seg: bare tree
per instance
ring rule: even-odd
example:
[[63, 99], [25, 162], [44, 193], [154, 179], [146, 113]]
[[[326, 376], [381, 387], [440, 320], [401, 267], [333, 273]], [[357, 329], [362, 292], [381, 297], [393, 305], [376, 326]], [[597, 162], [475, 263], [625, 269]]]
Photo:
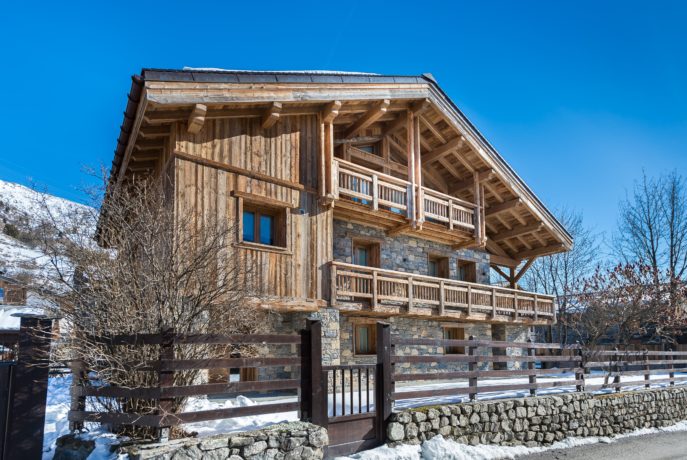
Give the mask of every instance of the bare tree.
[[543, 257], [535, 261], [525, 275], [524, 284], [532, 290], [556, 296], [558, 304], [558, 312], [557, 335], [560, 343], [567, 343], [569, 339], [569, 328], [567, 322], [568, 313], [571, 302], [575, 301], [574, 295], [582, 292], [585, 282], [585, 278], [592, 273], [598, 261], [598, 254], [599, 250], [598, 237], [592, 230], [585, 226], [581, 213], [563, 209], [559, 216], [562, 223], [574, 239], [574, 248], [570, 251]]
[[[654, 284], [667, 284], [671, 286], [671, 291], [675, 291], [687, 274], [687, 188], [684, 178], [676, 172], [660, 176], [658, 179], [649, 178], [644, 174], [641, 181], [636, 183], [632, 192], [620, 205], [620, 215], [617, 234], [614, 236], [613, 245], [617, 256], [625, 263], [636, 263], [650, 267], [652, 271]], [[671, 303], [675, 309], [679, 306], [673, 299]]]
[[[216, 333], [258, 333], [268, 324], [266, 311], [251, 306], [246, 296], [252, 292], [250, 273], [239, 252], [232, 244], [233, 228], [211, 215], [200, 218], [175, 206], [166, 196], [164, 186], [143, 181], [133, 183], [110, 194], [97, 212], [79, 210], [69, 215], [57, 215], [49, 208], [44, 209], [49, 220], [42, 227], [42, 249], [49, 259], [48, 279], [40, 281], [53, 286], [51, 300], [55, 311], [71, 329], [62, 348], [64, 358], [81, 361], [98, 375], [96, 380], [123, 387], [155, 387], [158, 374], [144, 370], [146, 362], [160, 358], [157, 346], [113, 346], [97, 338], [123, 334], [162, 333], [170, 329], [179, 334]], [[256, 350], [203, 345], [175, 345], [174, 356], [178, 359], [225, 357], [232, 352], [251, 353]], [[153, 402], [146, 400], [128, 400], [124, 402], [101, 399], [98, 403], [106, 410], [145, 413], [156, 408]], [[200, 371], [191, 370], [174, 373], [174, 385], [186, 385], [198, 380]], [[185, 400], [181, 397], [174, 402], [173, 412], [182, 410]], [[93, 231], [98, 224], [98, 246], [92, 241]]]

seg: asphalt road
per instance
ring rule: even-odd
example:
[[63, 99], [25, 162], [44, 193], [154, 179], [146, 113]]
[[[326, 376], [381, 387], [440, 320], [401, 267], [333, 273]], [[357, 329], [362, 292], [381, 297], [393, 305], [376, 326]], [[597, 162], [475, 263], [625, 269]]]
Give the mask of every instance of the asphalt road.
[[624, 438], [609, 444], [600, 443], [559, 450], [552, 450], [537, 454], [521, 457], [517, 460], [525, 459], [530, 460], [653, 460], [668, 460], [687, 459], [687, 432], [670, 432]]

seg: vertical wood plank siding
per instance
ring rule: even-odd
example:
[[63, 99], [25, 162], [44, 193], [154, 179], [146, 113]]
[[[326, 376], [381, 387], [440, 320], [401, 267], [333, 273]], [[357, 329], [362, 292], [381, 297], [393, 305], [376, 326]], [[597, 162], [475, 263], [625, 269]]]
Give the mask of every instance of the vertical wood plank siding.
[[[197, 226], [204, 218], [215, 216], [234, 225], [237, 217], [237, 199], [230, 194], [236, 191], [291, 204], [292, 208], [286, 211], [289, 215], [285, 251], [271, 251], [241, 247], [247, 267], [254, 273], [258, 295], [310, 299], [323, 299], [327, 293], [323, 292], [323, 286], [328, 286], [328, 269], [326, 263], [332, 259], [331, 249], [332, 221], [331, 210], [320, 206], [316, 192], [319, 186], [318, 167], [320, 123], [317, 116], [290, 116], [263, 131], [259, 118], [209, 120], [198, 134], [187, 133], [185, 123], [176, 123], [173, 130], [173, 147], [175, 151], [259, 173], [303, 185], [307, 191], [300, 191], [194, 163], [177, 158], [174, 179], [177, 201], [177, 213], [191, 213]], [[230, 236], [236, 242], [237, 234]]]

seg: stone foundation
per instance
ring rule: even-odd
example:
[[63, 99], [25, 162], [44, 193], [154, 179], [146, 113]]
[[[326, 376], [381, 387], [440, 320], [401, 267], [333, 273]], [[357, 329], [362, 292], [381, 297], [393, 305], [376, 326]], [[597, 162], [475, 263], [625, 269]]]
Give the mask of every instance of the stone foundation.
[[393, 444], [405, 443], [418, 444], [439, 434], [465, 444], [495, 444], [512, 446], [523, 445], [531, 447], [551, 444], [570, 436], [612, 436], [642, 428], [665, 427], [687, 419], [687, 387], [596, 395], [589, 393], [576, 393], [557, 395], [429, 407], [402, 411], [392, 415], [387, 431], [388, 441]]
[[280, 460], [323, 459], [324, 447], [328, 445], [328, 437], [326, 429], [308, 423], [294, 422], [286, 424], [275, 425], [263, 430], [219, 435], [205, 438], [188, 438], [161, 443], [136, 445], [123, 448], [119, 452], [128, 454], [130, 460], [165, 460], [174, 459], [213, 460], [226, 459], [230, 460], [269, 459]]

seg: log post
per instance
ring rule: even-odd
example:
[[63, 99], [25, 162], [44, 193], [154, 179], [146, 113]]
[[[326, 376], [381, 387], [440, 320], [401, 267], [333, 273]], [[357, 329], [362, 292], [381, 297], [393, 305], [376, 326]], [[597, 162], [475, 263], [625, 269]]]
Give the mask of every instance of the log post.
[[575, 380], [582, 382], [577, 384], [576, 385], [576, 391], [580, 392], [584, 391], [585, 387], [584, 376], [585, 376], [584, 369], [585, 362], [584, 352], [583, 348], [578, 344], [578, 348], [577, 348], [576, 352], [579, 356], [580, 360], [577, 368], [575, 372]]
[[377, 307], [378, 301], [378, 275], [377, 270], [373, 270], [372, 273], [372, 282], [371, 291], [372, 296], [371, 303], [371, 308], [374, 309]]
[[373, 210], [376, 211], [379, 209], [379, 190], [378, 175], [373, 173], [372, 178], [372, 191], [371, 189], [372, 201], [373, 201], [372, 206]]
[[645, 388], [650, 388], [650, 367], [648, 349], [645, 348], [644, 351], [643, 355], [644, 361], [644, 372]]
[[[476, 375], [472, 375], [469, 379], [469, 397], [470, 401], [475, 401], [477, 394], [477, 389], [478, 379]], [[468, 369], [470, 373], [476, 373], [478, 364], [476, 360], [471, 360], [468, 365]], [[468, 356], [472, 357], [476, 356], [475, 351], [477, 347], [471, 344], [468, 347]], [[474, 336], [469, 336], [469, 341], [474, 342], [475, 340]]]
[[[175, 334], [174, 329], [170, 327], [166, 327], [162, 332], [162, 337], [159, 357], [158, 384], [161, 391], [166, 387], [170, 387], [174, 386], [174, 371], [165, 369], [164, 362], [174, 360], [174, 340]], [[160, 398], [158, 412], [162, 417], [161, 424], [157, 434], [160, 441], [165, 441], [169, 440], [171, 425], [165, 422], [165, 418], [173, 413], [174, 405], [174, 398]]]
[[669, 348], [669, 353], [668, 360], [671, 361], [670, 366], [669, 378], [670, 380], [670, 386], [674, 386], [675, 384], [674, 364], [673, 362], [675, 358], [675, 355], [671, 352], [673, 352], [672, 348]]
[[617, 346], [614, 350], [615, 352], [613, 356], [614, 363], [613, 370], [614, 374], [615, 372], [614, 380], [613, 380], [615, 392], [619, 392], [621, 388], [619, 384], [621, 383], [620, 371], [620, 367], [619, 360], [620, 358]]
[[[83, 361], [79, 360], [74, 360], [69, 363], [72, 378], [70, 389], [71, 400], [70, 405], [70, 411], [76, 411], [74, 412], [84, 411], [86, 406], [86, 400], [85, 396], [82, 396], [82, 390], [86, 384], [87, 370]], [[84, 425], [82, 421], [69, 421], [69, 427], [70, 431], [79, 430], [83, 429]]]
[[337, 269], [336, 265], [332, 262], [330, 266], [330, 307], [336, 307], [337, 291]]
[[[528, 349], [528, 358], [529, 356], [528, 365], [528, 371], [529, 383], [531, 385], [536, 385], [537, 382], [536, 369], [534, 358], [536, 357], [536, 349], [531, 346]], [[536, 396], [536, 387], [532, 386], [529, 390], [531, 396]], [[528, 341], [529, 344], [533, 343], [531, 337]]]
[[386, 429], [392, 410], [392, 402], [393, 392], [392, 379], [393, 373], [391, 336], [390, 331], [390, 325], [386, 323], [378, 322], [376, 326], [377, 330], [377, 367], [375, 387], [375, 404], [377, 415], [377, 424], [376, 431], [378, 440], [383, 442], [386, 438]]

